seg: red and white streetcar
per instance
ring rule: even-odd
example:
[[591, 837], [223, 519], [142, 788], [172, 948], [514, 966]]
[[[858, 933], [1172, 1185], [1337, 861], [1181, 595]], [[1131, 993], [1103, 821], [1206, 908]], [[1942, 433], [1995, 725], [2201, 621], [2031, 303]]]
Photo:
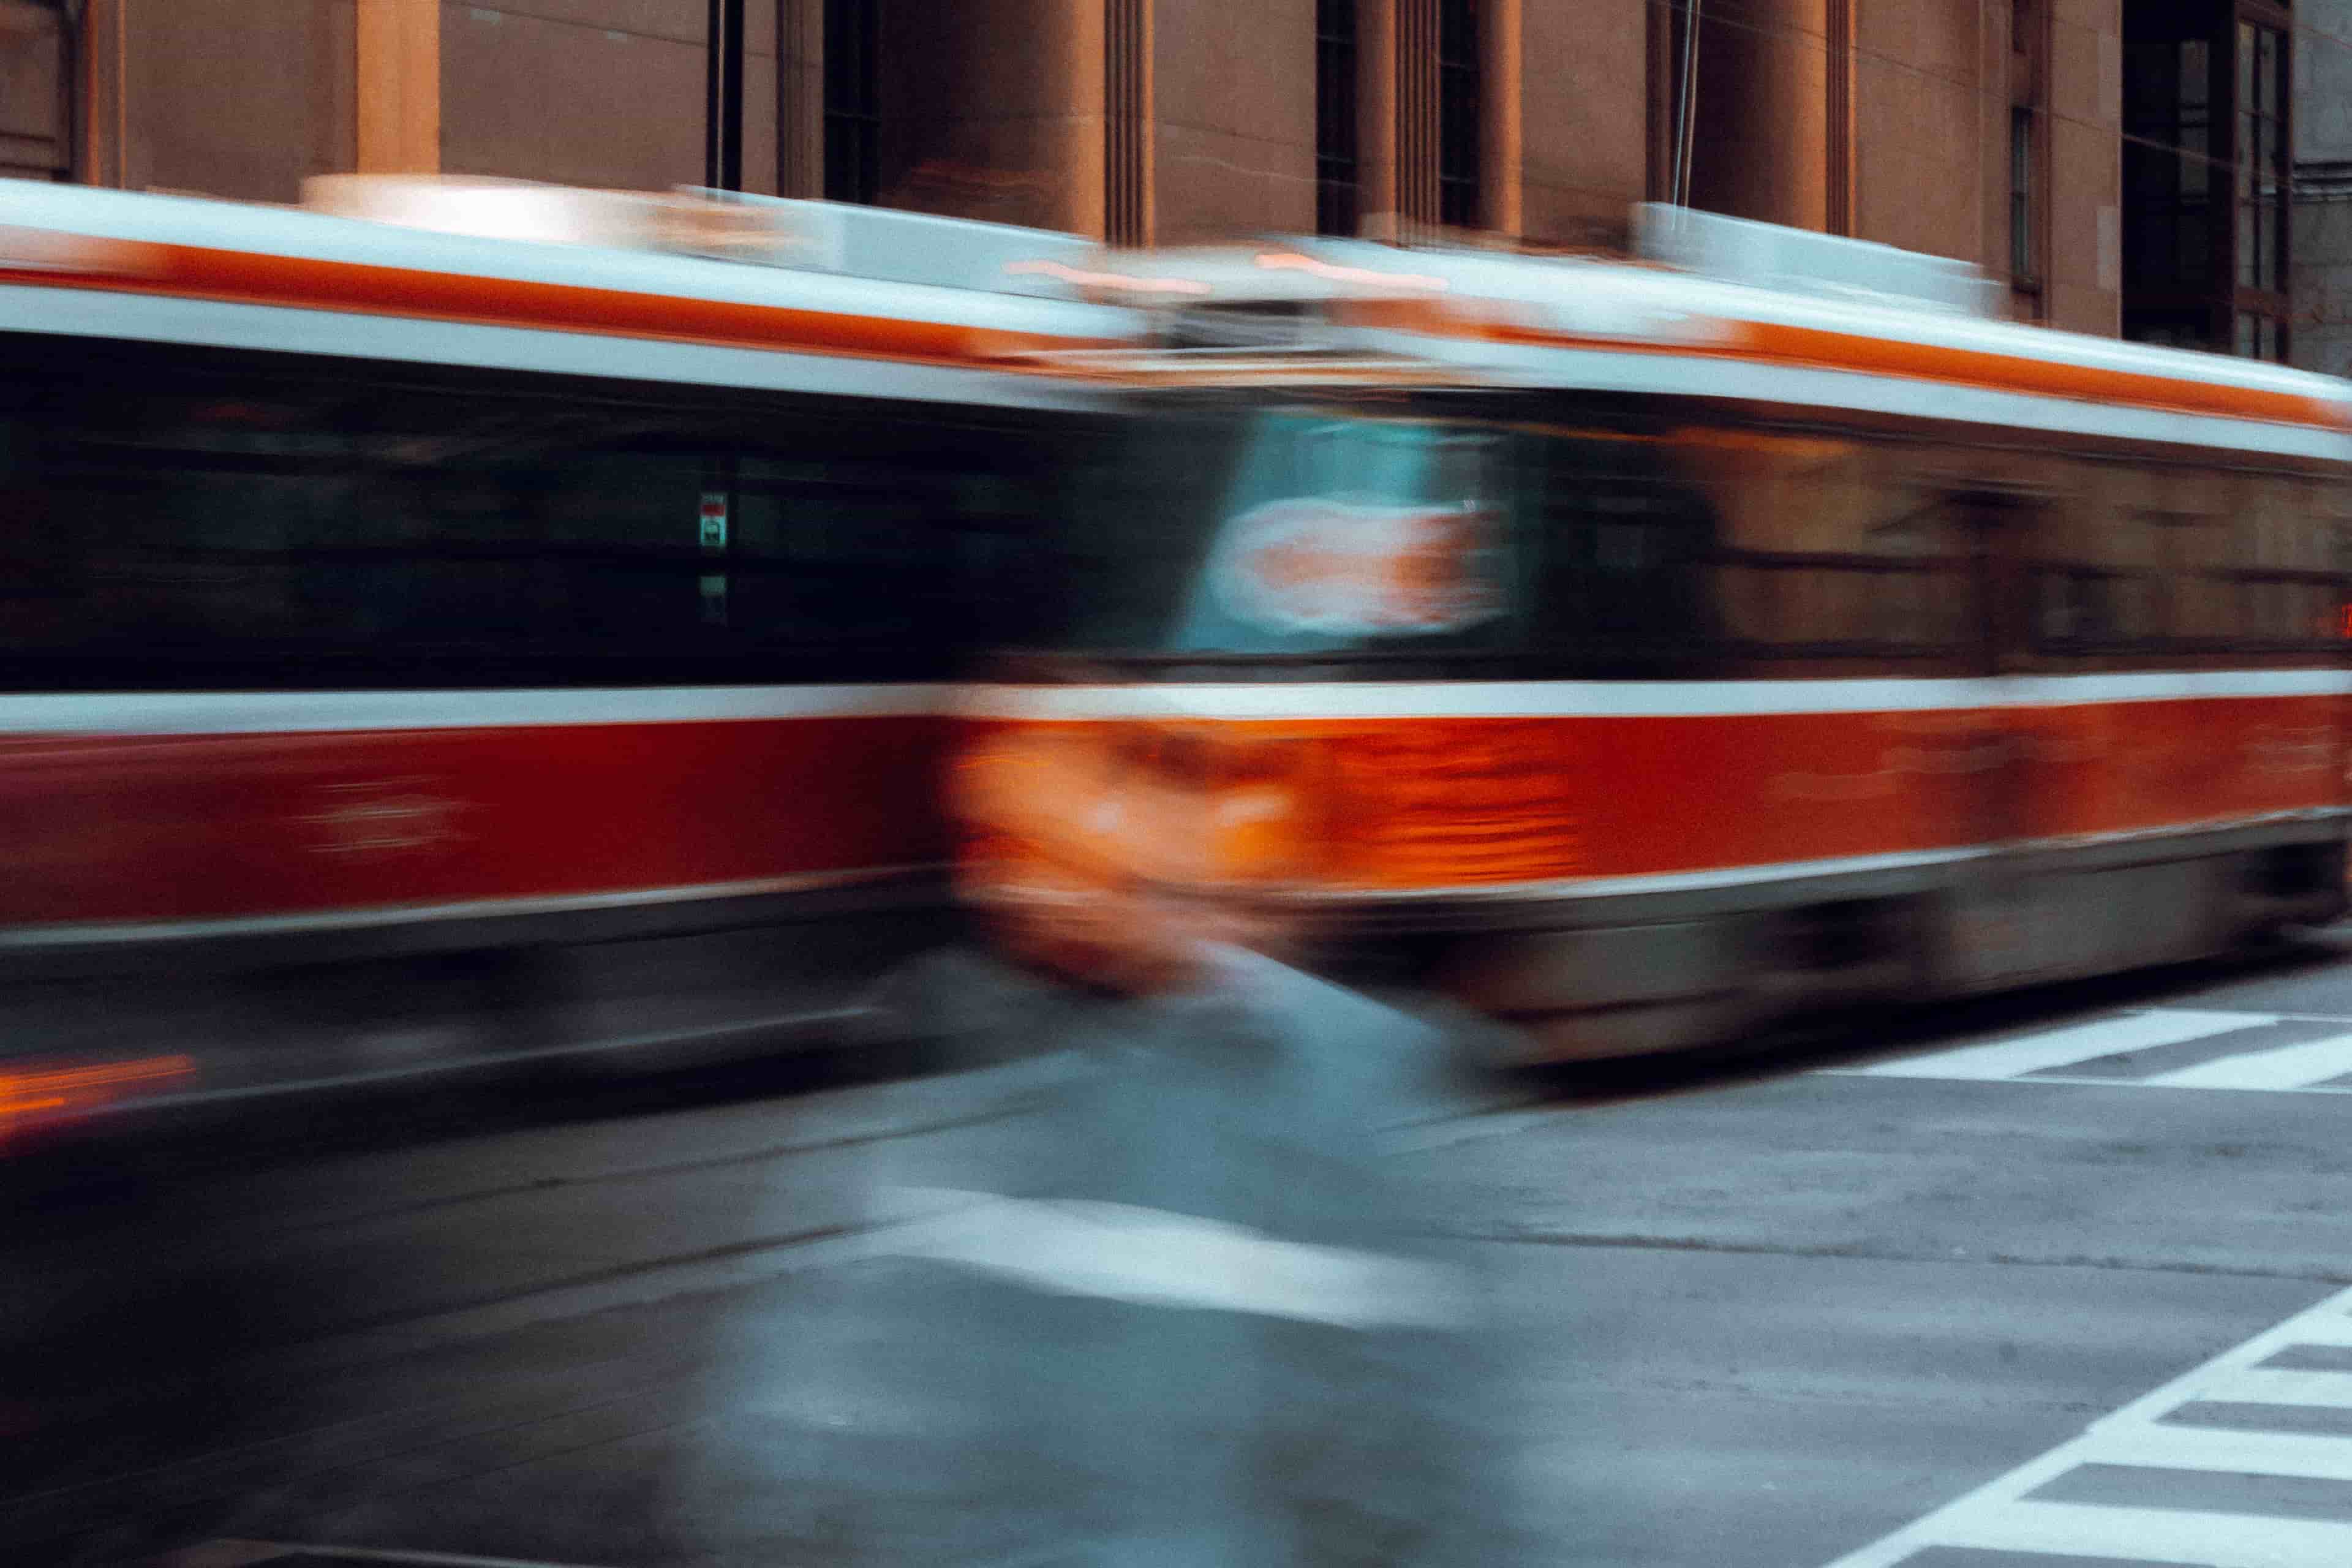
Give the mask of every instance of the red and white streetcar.
[[1155, 308], [1160, 349], [1099, 363], [1157, 404], [1128, 469], [1150, 499], [1076, 521], [1063, 549], [1091, 585], [1086, 617], [970, 702], [977, 729], [965, 764], [966, 882], [1012, 938], [1069, 964], [1112, 962], [1132, 932], [1177, 928], [1318, 931], [1517, 1022], [1536, 1055], [1602, 1057], [1722, 1038], [1792, 1007], [1949, 994], [2202, 956], [2343, 908], [2347, 806], [2343, 626], [2352, 387], [2271, 364], [2066, 334], [2000, 320], [1989, 284], [1958, 263], [1686, 212], [1647, 210], [1641, 261], [1306, 242], [1103, 261], [1136, 281], [1101, 292]]
[[1024, 639], [1025, 542], [1071, 444], [1094, 440], [1108, 405], [1100, 392], [1009, 368], [1009, 356], [1062, 353], [1126, 338], [1125, 312], [1053, 295], [1067, 237], [815, 204], [567, 191], [509, 183], [346, 179], [317, 182], [303, 209], [10, 182], [0, 195], [0, 1139], [110, 1104], [236, 1095], [549, 1053], [751, 1048], [844, 1016], [865, 980], [939, 932], [947, 848], [935, 786], [951, 679], [966, 649]]

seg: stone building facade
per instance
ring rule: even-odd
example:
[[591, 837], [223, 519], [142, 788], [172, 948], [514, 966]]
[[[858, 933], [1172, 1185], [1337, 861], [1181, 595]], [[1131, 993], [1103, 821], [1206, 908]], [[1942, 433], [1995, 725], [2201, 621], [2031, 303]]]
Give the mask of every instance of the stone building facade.
[[2294, 172], [2292, 290], [2294, 304], [2294, 360], [2298, 365], [2338, 375], [2352, 375], [2352, 0], [2305, 0], [2297, 11], [2305, 29], [2294, 63]]
[[[2175, 165], [2191, 142], [2227, 152], [2181, 103], [2152, 101], [2140, 68], [2197, 33], [2215, 73], [2247, 20], [2291, 35], [2271, 0], [0, 0], [0, 160], [9, 172], [267, 201], [292, 200], [305, 174], [424, 169], [633, 188], [723, 183], [759, 192], [858, 200], [1074, 230], [1128, 243], [1174, 243], [1283, 230], [1396, 234], [1475, 228], [1540, 245], [1604, 245], [1621, 234], [1630, 203], [1665, 199], [1969, 259], [2011, 279], [2017, 315], [2081, 331], [2284, 353], [2284, 283], [2244, 302], [2218, 281], [2198, 300], [2178, 256], [2151, 273], [2152, 197], [2176, 233], [2191, 176], [2164, 183], [2135, 146]], [[2232, 334], [2245, 310], [2274, 323], [2241, 346]]]

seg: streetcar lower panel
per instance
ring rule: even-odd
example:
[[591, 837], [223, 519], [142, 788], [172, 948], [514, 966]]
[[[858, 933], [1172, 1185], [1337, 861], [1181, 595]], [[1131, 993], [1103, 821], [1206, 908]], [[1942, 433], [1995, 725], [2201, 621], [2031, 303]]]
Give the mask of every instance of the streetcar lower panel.
[[1746, 904], [1665, 919], [1655, 906], [1578, 909], [1573, 923], [1549, 924], [1534, 910], [1518, 929], [1405, 937], [1425, 983], [1514, 1026], [1505, 1037], [1521, 1062], [1600, 1059], [1720, 1044], [1795, 1016], [1860, 1005], [1902, 1005], [2252, 952], [2292, 928], [2324, 924], [2345, 912], [2347, 842], [2337, 823], [2178, 835], [2137, 842], [2126, 858], [2080, 850], [1992, 856], [1897, 890], [1876, 885], [1784, 889]]

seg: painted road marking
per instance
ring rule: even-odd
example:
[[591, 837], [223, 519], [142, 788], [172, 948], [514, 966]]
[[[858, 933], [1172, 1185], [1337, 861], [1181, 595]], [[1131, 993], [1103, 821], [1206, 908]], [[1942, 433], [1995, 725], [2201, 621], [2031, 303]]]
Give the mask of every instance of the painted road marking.
[[2025, 1502], [1958, 1528], [1946, 1544], [2032, 1554], [2102, 1555], [2120, 1563], [2188, 1565], [2191, 1568], [2342, 1568], [2352, 1562], [2352, 1525], [2289, 1521], [2255, 1522], [2241, 1516], [2192, 1514], [2164, 1509], [2122, 1509], [2053, 1502]]
[[2352, 1072], [2352, 1033], [2340, 1033], [2327, 1037], [2223, 1058], [2149, 1079], [2148, 1083], [2163, 1086], [2255, 1089], [2283, 1089], [2310, 1088]]
[[2226, 1402], [2352, 1409], [2352, 1374], [2252, 1368], [2234, 1373], [2226, 1379], [2202, 1385], [2198, 1392], [2199, 1398]]
[[1243, 1226], [1169, 1211], [1090, 1200], [1025, 1201], [978, 1193], [899, 1188], [896, 1201], [934, 1206], [935, 1216], [876, 1231], [867, 1245], [874, 1255], [928, 1258], [1014, 1279], [1049, 1291], [1152, 1305], [1221, 1310], [1362, 1328], [1383, 1326], [1452, 1327], [1465, 1320], [1468, 1306], [1462, 1283], [1450, 1269], [1403, 1257], [1280, 1239]]
[[2352, 1437], [2352, 1408], [2282, 1405], [2239, 1401], [2197, 1400], [2179, 1407], [2164, 1417], [2166, 1423], [2289, 1435], [2303, 1434]]
[[1905, 1561], [1901, 1568], [2199, 1568], [2195, 1564], [2177, 1563], [2154, 1564], [2105, 1557], [2095, 1558], [2072, 1555], [2055, 1557], [2041, 1553], [2023, 1553], [1995, 1550], [1937, 1547]]
[[1875, 1076], [1993, 1080], [2005, 1079], [2138, 1049], [2167, 1045], [2278, 1021], [2271, 1015], [2169, 1010], [2132, 1014], [1990, 1043], [1900, 1059], [1851, 1070]]
[[2219, 1060], [2338, 1036], [2352, 1026], [2344, 1020], [2282, 1019], [2198, 1037], [2168, 1045], [2124, 1051], [2043, 1070], [2032, 1076], [2141, 1080]]
[[2079, 1564], [2172, 1568], [2343, 1568], [2352, 1562], [2352, 1423], [2312, 1422], [2301, 1413], [2315, 1406], [2352, 1415], [2352, 1372], [2303, 1370], [2352, 1346], [2352, 1289], [2338, 1293], [2151, 1392], [2049, 1452], [1832, 1564], [1829, 1568], [2075, 1568]]
[[1832, 1074], [1976, 1081], [2023, 1081], [2257, 1091], [2352, 1093], [2352, 1020], [2181, 1009], [2152, 1009], [1860, 1067], [1822, 1069]]

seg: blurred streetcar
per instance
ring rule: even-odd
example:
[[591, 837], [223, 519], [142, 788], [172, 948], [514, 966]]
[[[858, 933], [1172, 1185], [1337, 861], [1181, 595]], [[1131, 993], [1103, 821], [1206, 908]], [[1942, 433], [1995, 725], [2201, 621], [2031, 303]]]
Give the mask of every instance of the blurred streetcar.
[[2269, 364], [2064, 334], [2002, 321], [1993, 286], [1960, 264], [1702, 215], [1645, 209], [1640, 263], [1307, 241], [1101, 262], [1133, 281], [1097, 295], [1157, 306], [1159, 350], [1087, 362], [1160, 404], [1059, 547], [1094, 591], [1060, 639], [971, 695], [975, 731], [961, 769], [966, 884], [1012, 942], [1060, 966], [1116, 973], [1173, 931], [1318, 943], [1442, 988], [1515, 1022], [1534, 1055], [1599, 1058], [1720, 1039], [1789, 1009], [1958, 994], [2208, 955], [2343, 909], [2347, 801], [2343, 623], [2352, 388]]
[[949, 907], [935, 778], [959, 654], [1014, 640], [1039, 595], [1019, 574], [1066, 448], [1103, 427], [1100, 393], [1006, 368], [1005, 357], [1118, 341], [1130, 318], [1011, 270], [1080, 249], [1068, 237], [806, 203], [564, 191], [512, 183], [348, 178], [312, 182], [305, 211], [10, 182], [0, 218], [0, 1146], [107, 1107], [191, 1103], [554, 1054], [633, 1061], [754, 1049], [855, 1019], [863, 984], [938, 937]]

